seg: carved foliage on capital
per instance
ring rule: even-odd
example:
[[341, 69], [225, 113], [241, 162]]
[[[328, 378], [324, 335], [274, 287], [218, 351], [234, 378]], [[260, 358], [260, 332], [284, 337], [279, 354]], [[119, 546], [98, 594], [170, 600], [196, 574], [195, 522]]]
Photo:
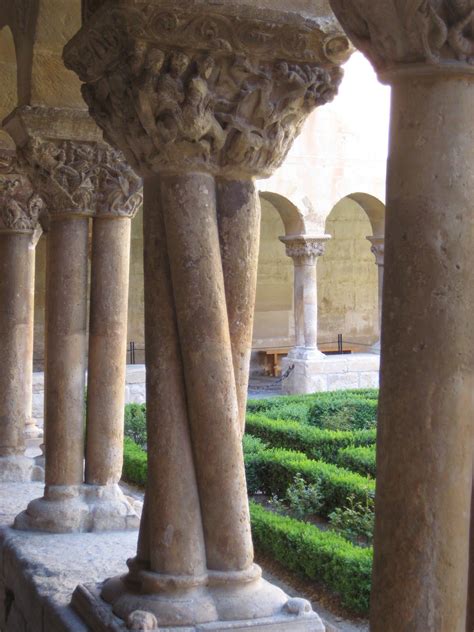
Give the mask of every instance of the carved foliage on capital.
[[374, 254], [377, 266], [384, 266], [384, 257], [385, 241], [384, 237], [377, 237], [366, 237], [371, 244], [371, 250], [372, 254]]
[[281, 28], [262, 21], [231, 19], [225, 16], [161, 10], [149, 3], [140, 3], [138, 8], [122, 7], [116, 10], [100, 11], [66, 48], [65, 61], [86, 83], [83, 92], [92, 114], [112, 144], [121, 148], [133, 166], [149, 172], [167, 169], [198, 168], [213, 172], [239, 172], [248, 175], [269, 175], [281, 164], [307, 116], [315, 107], [331, 100], [335, 95], [342, 75], [338, 66], [327, 58], [325, 50], [340, 56], [345, 37], [319, 37], [319, 50], [308, 48], [315, 33]]
[[286, 255], [294, 260], [295, 265], [315, 265], [318, 257], [322, 256], [325, 251], [325, 245], [329, 238], [328, 236], [320, 237], [313, 237], [302, 235], [301, 236], [289, 237], [283, 237], [279, 239], [285, 244], [286, 250]]
[[425, 63], [438, 64], [444, 60], [456, 60], [473, 64], [474, 60], [474, 0], [376, 0], [329, 0], [334, 12], [352, 41], [372, 62], [377, 69], [382, 71], [398, 63]]
[[34, 191], [30, 180], [14, 155], [10, 154], [0, 154], [0, 231], [9, 230], [19, 232], [34, 231], [38, 226], [38, 221], [45, 208], [42, 198]]

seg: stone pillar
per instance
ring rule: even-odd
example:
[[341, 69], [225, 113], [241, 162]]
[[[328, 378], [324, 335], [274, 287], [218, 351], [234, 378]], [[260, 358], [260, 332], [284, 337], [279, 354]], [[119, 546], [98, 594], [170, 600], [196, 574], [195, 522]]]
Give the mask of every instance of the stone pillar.
[[287, 256], [292, 258], [294, 265], [294, 303], [296, 344], [288, 356], [292, 359], [320, 359], [324, 357], [317, 347], [318, 325], [317, 260], [324, 252], [326, 241], [331, 238], [327, 236], [314, 237], [307, 235], [281, 237], [280, 240], [285, 244]]
[[128, 166], [118, 151], [103, 148], [99, 157], [98, 199], [96, 213], [93, 220], [88, 371], [85, 481], [88, 486], [96, 486], [100, 498], [108, 500], [108, 508], [101, 511], [109, 513], [111, 527], [117, 519], [116, 500], [119, 506], [118, 515], [125, 499], [117, 487], [122, 474], [123, 454], [126, 354], [131, 222], [142, 202], [141, 181]]
[[320, 390], [318, 381], [324, 366], [325, 356], [317, 348], [318, 322], [317, 265], [318, 258], [324, 254], [325, 245], [330, 236], [297, 235], [279, 238], [286, 245], [286, 254], [294, 260], [294, 299], [295, 331], [296, 343], [282, 363], [283, 378], [282, 387], [282, 392], [286, 394], [309, 393]]
[[[45, 489], [43, 498], [34, 500], [15, 520], [15, 528], [59, 533], [137, 527], [137, 516], [121, 493], [114, 487], [84, 485], [85, 421], [85, 385], [87, 346], [89, 248], [90, 220], [104, 200], [114, 209], [119, 208], [122, 199], [120, 191], [114, 196], [110, 189], [110, 174], [101, 133], [85, 112], [78, 111], [21, 107], [7, 119], [6, 126], [17, 143], [19, 152], [29, 167], [30, 176], [40, 191], [47, 205], [49, 217], [47, 245], [46, 329], [45, 354]], [[95, 269], [93, 305], [94, 318], [98, 309], [96, 287], [100, 282], [100, 270]], [[130, 182], [123, 178], [119, 182], [123, 195], [128, 195]], [[112, 248], [98, 228], [95, 247], [102, 236], [102, 245]], [[111, 253], [116, 263], [122, 255]], [[96, 268], [100, 268], [100, 260], [96, 252]], [[105, 390], [104, 399], [110, 395]]]
[[378, 421], [375, 550], [370, 629], [374, 632], [445, 630], [465, 632], [469, 555], [469, 533], [472, 475], [474, 359], [474, 330], [471, 323], [474, 304], [474, 278], [471, 264], [474, 228], [473, 198], [474, 190], [474, 131], [472, 120], [474, 97], [474, 67], [465, 61], [474, 49], [472, 33], [472, 3], [429, 2], [403, 8], [392, 0], [381, 0], [377, 3], [331, 0], [335, 13], [356, 45], [372, 60], [382, 80], [392, 85], [391, 131], [387, 179], [387, 216], [380, 403]]
[[366, 238], [371, 244], [371, 251], [374, 255], [378, 271], [378, 310], [379, 316], [378, 320], [379, 328], [379, 340], [371, 347], [371, 351], [375, 353], [380, 353], [381, 344], [380, 339], [382, 323], [382, 312], [383, 290], [384, 268], [384, 258], [385, 238], [378, 236], [370, 236]]
[[[469, 572], [468, 595], [468, 607], [466, 623], [466, 632], [471, 632], [474, 628], [474, 477], [473, 479], [471, 505], [471, 514], [470, 537], [470, 553]], [[474, 476], [474, 469], [473, 471], [473, 478]]]
[[[226, 7], [178, 1], [170, 14], [167, 2], [124, 3], [116, 10], [99, 9], [65, 50], [65, 62], [86, 82], [83, 93], [96, 120], [145, 180], [144, 214], [147, 390], [149, 475], [137, 557], [129, 563], [129, 574], [107, 581], [99, 592], [96, 587], [77, 587], [72, 604], [91, 625], [102, 625], [106, 601], [131, 628], [140, 610], [147, 613], [149, 628], [183, 626], [205, 630], [259, 629], [270, 624], [292, 630], [323, 631], [322, 623], [306, 602], [292, 602], [283, 592], [262, 580], [260, 569], [254, 563], [241, 440], [255, 293], [256, 262], [258, 249], [258, 209], [253, 178], [269, 176], [282, 161], [308, 113], [334, 96], [341, 75], [336, 61], [309, 51], [321, 50], [321, 28], [295, 16], [289, 28], [284, 13], [273, 13], [270, 20], [255, 19], [253, 11], [240, 8], [228, 16]], [[107, 41], [107, 54], [97, 58], [95, 40]], [[337, 36], [333, 30], [323, 37], [329, 51], [342, 48], [329, 45]], [[296, 40], [303, 51], [288, 55]], [[338, 33], [339, 44], [348, 42]], [[113, 29], [114, 37], [102, 37]]]
[[36, 427], [32, 418], [32, 392], [35, 251], [38, 234], [41, 230], [38, 220], [43, 207], [43, 201], [33, 190], [31, 183], [12, 153], [2, 152], [0, 156], [0, 332], [2, 351], [2, 367], [0, 373], [0, 482], [24, 482], [41, 479], [42, 469], [35, 467], [34, 461], [24, 457], [26, 427]]

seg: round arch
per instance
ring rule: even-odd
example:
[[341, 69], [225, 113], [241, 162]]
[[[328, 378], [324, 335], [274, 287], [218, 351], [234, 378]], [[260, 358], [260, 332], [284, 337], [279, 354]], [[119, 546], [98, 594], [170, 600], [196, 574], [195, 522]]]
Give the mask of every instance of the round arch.
[[300, 199], [290, 198], [274, 192], [268, 191], [260, 191], [259, 194], [261, 199], [265, 200], [271, 204], [277, 211], [281, 218], [284, 225], [285, 232], [285, 236], [289, 236], [305, 234], [317, 234], [317, 218], [309, 198], [303, 197]]
[[361, 192], [357, 192], [345, 196], [357, 203], [367, 215], [371, 225], [374, 237], [383, 237], [385, 230], [385, 219], [386, 209], [384, 204], [377, 198], [373, 195]]

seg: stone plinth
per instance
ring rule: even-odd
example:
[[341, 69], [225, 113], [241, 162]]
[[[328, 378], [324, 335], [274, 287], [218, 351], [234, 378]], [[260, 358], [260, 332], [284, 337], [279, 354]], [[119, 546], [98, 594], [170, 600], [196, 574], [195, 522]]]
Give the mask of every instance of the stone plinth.
[[364, 388], [379, 388], [379, 379], [380, 356], [376, 354], [352, 354], [337, 356], [320, 356], [318, 351], [313, 357], [308, 353], [299, 354], [292, 352], [282, 362], [282, 373], [289, 373], [282, 383], [282, 393], [287, 394], [305, 394], [318, 392]]

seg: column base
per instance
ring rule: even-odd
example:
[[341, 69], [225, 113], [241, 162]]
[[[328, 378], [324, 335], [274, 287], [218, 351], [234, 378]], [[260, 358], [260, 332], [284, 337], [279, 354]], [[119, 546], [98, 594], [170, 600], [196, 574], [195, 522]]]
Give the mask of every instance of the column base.
[[[247, 591], [234, 587], [234, 597], [227, 596], [227, 607], [223, 607], [223, 594], [216, 593], [211, 586], [197, 588], [193, 598], [188, 592], [189, 599], [183, 598], [184, 594], [175, 587], [168, 592], [146, 595], [128, 593], [128, 614], [121, 619], [117, 614], [117, 608], [104, 601], [102, 597], [108, 590], [107, 584], [114, 583], [114, 592], [118, 587], [119, 577], [104, 584], [79, 585], [73, 594], [71, 605], [91, 629], [97, 632], [124, 632], [131, 629], [147, 630], [151, 632], [250, 632], [254, 631], [271, 632], [325, 632], [325, 627], [318, 615], [312, 611], [311, 606], [306, 600], [289, 598], [279, 589], [261, 579], [249, 584]], [[245, 618], [229, 619], [226, 615], [239, 610], [246, 614]], [[183, 617], [173, 622], [165, 620], [172, 612], [175, 616], [179, 611]], [[232, 603], [231, 610], [226, 609]]]
[[134, 530], [139, 528], [140, 518], [120, 489], [117, 485], [103, 486], [82, 485], [78, 486], [52, 486], [46, 487], [44, 497], [31, 501], [26, 510], [15, 517], [14, 528], [19, 530], [58, 533], [89, 532]]
[[43, 437], [43, 431], [37, 424], [36, 419], [32, 418], [26, 422], [24, 431], [24, 435], [26, 439], [37, 439]]
[[39, 481], [44, 480], [44, 470], [36, 464], [34, 459], [27, 458], [21, 455], [10, 456], [0, 457], [0, 482], [3, 483], [24, 483]]

